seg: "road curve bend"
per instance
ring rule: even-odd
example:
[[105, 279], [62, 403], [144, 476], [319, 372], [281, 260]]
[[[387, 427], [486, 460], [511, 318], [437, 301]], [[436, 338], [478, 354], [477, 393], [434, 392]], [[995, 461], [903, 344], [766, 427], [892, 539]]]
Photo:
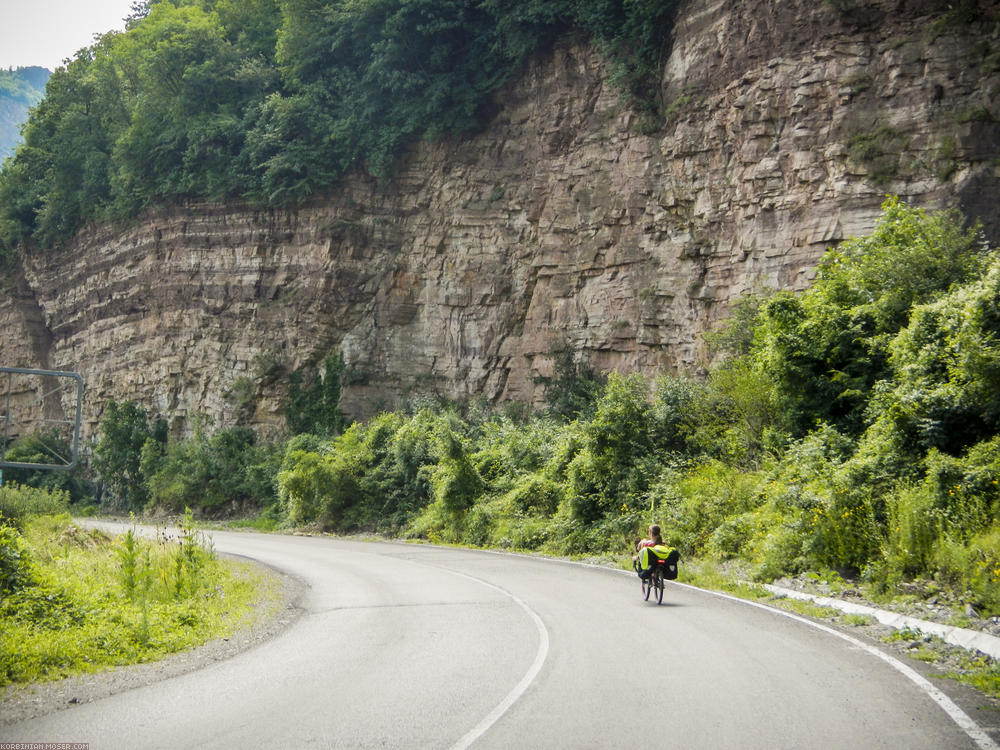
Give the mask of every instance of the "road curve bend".
[[640, 600], [638, 582], [618, 572], [527, 557], [418, 545], [213, 531], [217, 551], [252, 558], [303, 580], [308, 587], [299, 605], [305, 612], [288, 629], [259, 647], [183, 675], [2, 728], [0, 742], [88, 742], [90, 750], [148, 748], [613, 748], [662, 743], [685, 748], [887, 748], [989, 748], [999, 735], [996, 726], [972, 737], [921, 687], [867, 649], [768, 610], [682, 586], [669, 586], [660, 607]]

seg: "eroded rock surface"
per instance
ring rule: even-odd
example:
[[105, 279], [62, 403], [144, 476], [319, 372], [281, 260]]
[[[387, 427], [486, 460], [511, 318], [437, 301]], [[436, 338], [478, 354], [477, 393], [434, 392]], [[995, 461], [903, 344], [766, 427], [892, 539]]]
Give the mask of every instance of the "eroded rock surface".
[[706, 364], [702, 337], [745, 291], [808, 286], [818, 259], [832, 243], [871, 231], [887, 192], [929, 209], [956, 206], [982, 221], [994, 242], [999, 235], [1000, 72], [997, 31], [984, 25], [947, 24], [918, 1], [871, 4], [847, 14], [816, 0], [735, 3], [692, 0], [682, 5], [661, 88], [667, 124], [656, 128], [622, 104], [594, 50], [567, 42], [541, 57], [496, 98], [496, 115], [482, 135], [468, 141], [418, 145], [387, 185], [356, 176], [334, 194], [296, 211], [267, 211], [232, 205], [190, 205], [148, 214], [130, 226], [91, 228], [58, 253], [31, 256], [18, 283], [0, 299], [0, 364], [80, 371], [86, 379], [86, 429], [92, 432], [106, 399], [135, 399], [179, 424], [196, 411], [223, 425], [239, 420], [278, 433], [287, 372], [340, 349], [351, 371], [343, 405], [354, 415], [369, 414], [416, 390], [500, 400], [538, 401], [537, 375], [551, 373], [553, 351], [568, 344], [599, 369], [653, 373], [694, 371]]

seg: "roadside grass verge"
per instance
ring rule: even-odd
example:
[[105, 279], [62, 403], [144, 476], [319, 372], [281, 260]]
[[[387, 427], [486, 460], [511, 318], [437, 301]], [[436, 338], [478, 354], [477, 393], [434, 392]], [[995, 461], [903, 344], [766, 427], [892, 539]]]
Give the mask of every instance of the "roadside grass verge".
[[1000, 700], [1000, 664], [993, 660], [986, 657], [969, 655], [957, 668], [944, 673], [944, 676], [972, 686], [981, 692]]
[[114, 537], [102, 531], [77, 527], [68, 515], [40, 515], [26, 520], [20, 533], [12, 527], [0, 527], [0, 560], [5, 574], [0, 585], [0, 686], [61, 678], [74, 673], [155, 660], [235, 632], [268, 610], [267, 602], [276, 598], [268, 577], [253, 564], [216, 557], [209, 541], [189, 523], [173, 539], [160, 532], [154, 540], [141, 537], [132, 530]]

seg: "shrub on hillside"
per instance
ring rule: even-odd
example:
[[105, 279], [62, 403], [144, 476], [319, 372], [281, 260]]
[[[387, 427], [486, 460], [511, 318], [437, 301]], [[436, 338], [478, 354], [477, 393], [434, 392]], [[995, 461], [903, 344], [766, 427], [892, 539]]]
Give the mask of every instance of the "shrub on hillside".
[[31, 584], [32, 580], [32, 570], [29, 551], [20, 533], [16, 528], [6, 525], [0, 525], [0, 595], [5, 597], [18, 592]]
[[11, 525], [21, 528], [26, 520], [33, 516], [63, 513], [68, 509], [69, 497], [65, 491], [5, 484], [0, 487], [0, 523]]

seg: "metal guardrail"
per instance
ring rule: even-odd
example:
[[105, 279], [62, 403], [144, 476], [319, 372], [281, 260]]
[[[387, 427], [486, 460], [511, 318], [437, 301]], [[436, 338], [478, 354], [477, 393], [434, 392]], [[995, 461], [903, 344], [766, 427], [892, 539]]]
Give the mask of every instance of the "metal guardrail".
[[[73, 468], [79, 460], [80, 432], [82, 417], [82, 400], [84, 381], [80, 373], [72, 372], [22, 368], [0, 367], [0, 375], [6, 374], [6, 384], [5, 413], [0, 416], [3, 423], [3, 453], [0, 457], [0, 468], [22, 468], [38, 470], [67, 470]], [[2, 459], [6, 457], [6, 447], [9, 442], [10, 428], [14, 421], [11, 411], [11, 397], [12, 375], [34, 375], [50, 377], [69, 378], [76, 381], [76, 400], [75, 419], [55, 420], [47, 420], [52, 423], [72, 425], [71, 455], [66, 463], [45, 463], [9, 462]], [[44, 399], [60, 388], [55, 388], [42, 394], [40, 399]], [[59, 456], [55, 451], [49, 451], [54, 455]]]

